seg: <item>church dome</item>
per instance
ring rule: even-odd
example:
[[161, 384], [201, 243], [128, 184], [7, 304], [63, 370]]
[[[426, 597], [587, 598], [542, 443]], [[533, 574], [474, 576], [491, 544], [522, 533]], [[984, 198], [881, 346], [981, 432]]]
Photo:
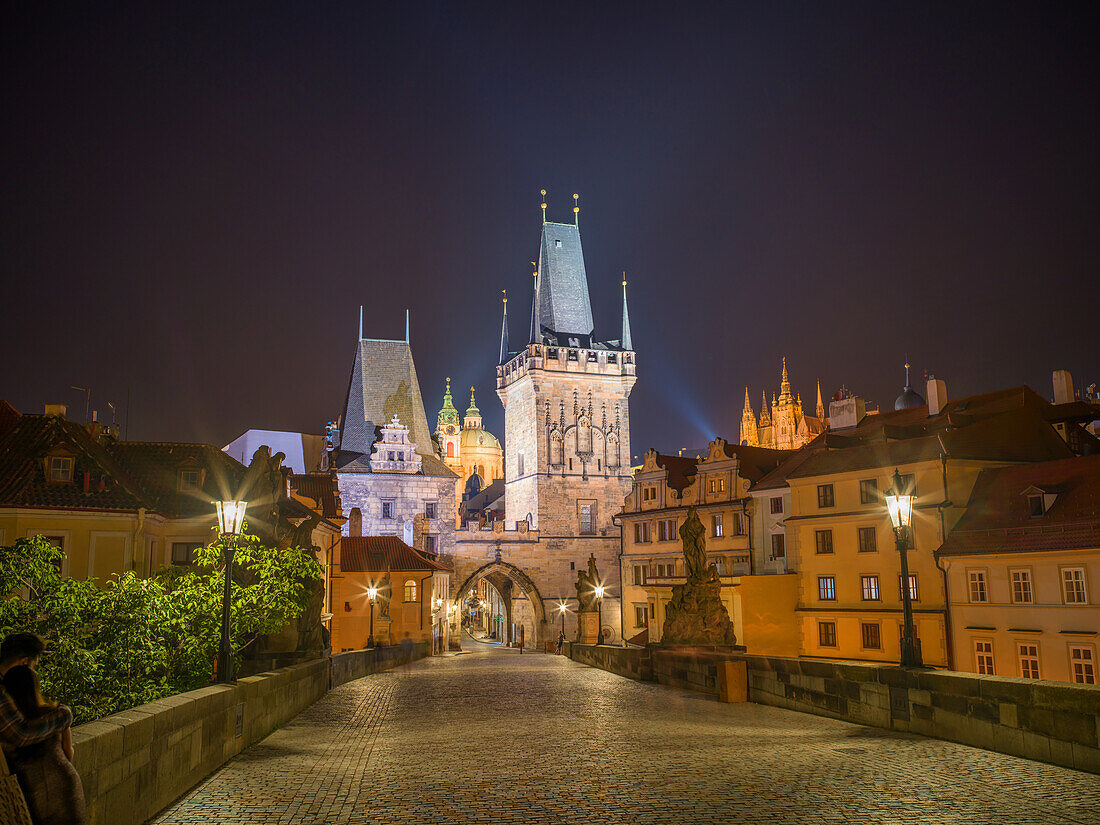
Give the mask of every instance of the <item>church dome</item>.
[[496, 437], [486, 430], [479, 428], [464, 428], [461, 434], [460, 441], [461, 448], [464, 452], [469, 448], [481, 448], [501, 450], [501, 446], [499, 441]]
[[924, 398], [910, 387], [906, 386], [903, 391], [897, 398], [894, 405], [895, 411], [923, 406], [926, 402]]

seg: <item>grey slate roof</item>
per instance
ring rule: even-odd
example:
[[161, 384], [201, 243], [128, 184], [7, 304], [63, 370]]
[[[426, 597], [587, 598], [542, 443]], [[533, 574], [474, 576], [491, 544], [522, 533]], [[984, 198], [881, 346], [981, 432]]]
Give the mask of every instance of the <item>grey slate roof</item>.
[[357, 344], [341, 428], [340, 452], [364, 454], [368, 460], [376, 435], [376, 428], [388, 423], [395, 413], [409, 429], [409, 436], [419, 454], [426, 458], [434, 457], [432, 441], [410, 346], [406, 341], [363, 339]]
[[547, 221], [543, 226], [539, 263], [539, 321], [543, 330], [561, 335], [590, 336], [593, 331], [593, 321], [585, 267], [578, 226]]

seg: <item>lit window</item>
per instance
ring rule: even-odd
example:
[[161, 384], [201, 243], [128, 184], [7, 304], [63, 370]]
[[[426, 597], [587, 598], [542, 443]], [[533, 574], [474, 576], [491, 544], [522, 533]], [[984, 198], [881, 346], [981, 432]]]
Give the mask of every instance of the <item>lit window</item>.
[[773, 534], [771, 537], [771, 558], [774, 559], [785, 558], [785, 538], [784, 534]]
[[770, 510], [771, 514], [783, 514], [783, 500], [781, 496], [770, 497]]
[[833, 507], [835, 503], [834, 494], [834, 489], [832, 484], [825, 484], [817, 486], [818, 508], [824, 508]]
[[831, 576], [818, 576], [819, 594], [819, 600], [836, 600], [835, 585], [835, 577]]
[[[911, 601], [919, 601], [919, 593], [916, 574], [909, 574], [909, 596]], [[899, 600], [903, 600], [904, 596], [902, 589], [902, 577], [900, 573], [898, 576]]]
[[881, 629], [879, 623], [863, 622], [861, 626], [862, 645], [864, 649], [881, 650]]
[[984, 571], [976, 570], [969, 570], [968, 574], [969, 594], [970, 602], [975, 603], [984, 603], [987, 601], [986, 580]]
[[719, 478], [717, 481], [718, 488], [718, 492], [724, 492], [725, 490], [724, 478]]
[[858, 548], [859, 552], [877, 552], [877, 531], [875, 527], [871, 526], [867, 527], [862, 527], [858, 528]]
[[866, 601], [875, 601], [880, 600], [879, 585], [879, 580], [877, 575], [861, 576], [861, 583], [862, 599]]
[[1070, 646], [1070, 659], [1074, 683], [1091, 684], [1096, 684], [1095, 661], [1095, 655], [1092, 647], [1078, 646]]
[[977, 673], [984, 675], [995, 675], [993, 648], [993, 644], [991, 640], [975, 640], [974, 644], [976, 668]]
[[833, 536], [831, 530], [817, 530], [815, 533], [815, 552], [818, 554], [833, 554]]
[[448, 442], [446, 446], [446, 455], [449, 459], [454, 457], [454, 446], [453, 442]]
[[417, 585], [415, 580], [410, 579], [405, 581], [404, 588], [404, 602], [413, 602], [417, 601]]
[[199, 469], [182, 469], [179, 473], [179, 489], [182, 491], [191, 491], [200, 489], [201, 483], [201, 475]]
[[876, 479], [868, 479], [859, 481], [860, 489], [860, 502], [863, 504], [874, 504], [879, 503], [879, 497], [877, 483]]
[[712, 516], [713, 537], [723, 537], [723, 516], [720, 514]]
[[837, 647], [836, 627], [835, 622], [819, 621], [819, 644], [823, 647]]
[[1064, 600], [1066, 604], [1087, 604], [1087, 595], [1084, 568], [1062, 568], [1062, 575]]
[[1038, 645], [1033, 643], [1020, 643], [1018, 646], [1020, 673], [1021, 678], [1040, 679]]
[[1026, 570], [1011, 570], [1012, 586], [1012, 599], [1014, 603], [1029, 604], [1033, 602], [1032, 584], [1030, 571]]
[[50, 469], [50, 481], [56, 483], [68, 483], [73, 481], [73, 459], [70, 457], [60, 457], [56, 456], [51, 458], [49, 463]]
[[712, 478], [708, 483], [708, 492], [713, 494], [716, 490], [716, 481]]

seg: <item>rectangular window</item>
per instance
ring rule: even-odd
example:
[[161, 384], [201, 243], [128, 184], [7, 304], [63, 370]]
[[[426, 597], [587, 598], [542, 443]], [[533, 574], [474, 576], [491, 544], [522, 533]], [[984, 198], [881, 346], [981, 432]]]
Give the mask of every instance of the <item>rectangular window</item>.
[[425, 502], [425, 516], [429, 519], [433, 519], [437, 518], [437, 502]]
[[872, 526], [858, 528], [858, 551], [864, 553], [877, 552], [877, 528]]
[[818, 576], [819, 594], [819, 600], [836, 600], [835, 585], [835, 577], [831, 576]]
[[658, 541], [673, 541], [677, 539], [676, 526], [676, 519], [662, 519], [657, 522], [658, 528]]
[[1062, 568], [1062, 576], [1064, 600], [1066, 604], [1087, 604], [1087, 595], [1084, 568]]
[[819, 621], [819, 645], [822, 647], [837, 647], [836, 627], [835, 622], [827, 621]]
[[591, 535], [595, 533], [594, 509], [594, 504], [590, 502], [578, 504], [579, 524], [579, 530], [582, 535]]
[[635, 543], [647, 543], [651, 541], [650, 534], [650, 524], [647, 520], [646, 522], [636, 522], [634, 526], [635, 530]]
[[547, 358], [554, 360], [558, 360], [558, 352], [557, 348], [552, 347], [547, 349]]
[[437, 540], [436, 536], [429, 535], [425, 537], [425, 553], [434, 554], [437, 552]]
[[634, 605], [635, 619], [635, 627], [648, 627], [648, 606], [644, 606]]
[[713, 537], [723, 537], [723, 517], [720, 513], [716, 515], [712, 516]]
[[1074, 682], [1084, 684], [1096, 684], [1095, 659], [1094, 649], [1090, 646], [1070, 646], [1070, 655], [1071, 669]]
[[69, 457], [59, 457], [55, 456], [50, 459], [50, 482], [57, 483], [68, 483], [73, 481], [73, 458]]
[[859, 481], [860, 489], [860, 500], [861, 504], [876, 504], [880, 502], [878, 491], [877, 480], [873, 479], [867, 479]]
[[1029, 511], [1030, 517], [1035, 518], [1042, 517], [1044, 514], [1043, 497], [1039, 495], [1028, 496]]
[[394, 501], [382, 501], [382, 513], [381, 517], [384, 519], [394, 519]]
[[987, 599], [986, 583], [985, 572], [980, 570], [968, 570], [969, 600], [973, 603], [985, 603]]
[[816, 554], [833, 554], [833, 536], [831, 530], [817, 530], [815, 533], [815, 550]]
[[785, 558], [785, 534], [773, 534], [771, 537], [771, 558], [774, 559]]
[[862, 622], [861, 626], [862, 646], [864, 649], [881, 650], [881, 629], [879, 623], [866, 622]]
[[990, 640], [974, 640], [974, 646], [976, 670], [978, 674], [985, 675], [995, 675], [993, 648], [993, 642]]
[[717, 479], [718, 491], [720, 493], [725, 491], [724, 477], [720, 477]]
[[194, 564], [195, 551], [203, 546], [202, 542], [173, 542], [171, 546], [171, 561], [172, 565], [187, 566]]
[[1039, 679], [1040, 675], [1038, 645], [1033, 643], [1018, 643], [1018, 648], [1020, 675], [1022, 678]]
[[524, 474], [524, 462], [525, 456], [523, 451], [519, 451], [517, 457], [518, 470], [518, 474], [521, 478]]
[[712, 478], [708, 483], [708, 492], [713, 494], [716, 490], [716, 481]]
[[191, 491], [200, 489], [200, 471], [197, 469], [184, 469], [179, 471], [179, 489], [182, 491]]
[[[909, 574], [909, 596], [911, 601], [919, 601], [919, 593], [916, 574]], [[902, 577], [900, 573], [898, 576], [898, 585], [899, 601], [903, 600], [902, 583]]]
[[877, 575], [866, 575], [861, 577], [861, 585], [862, 599], [866, 601], [876, 601], [880, 600], [879, 583], [879, 579]]
[[647, 582], [647, 569], [645, 565], [633, 565], [633, 584], [637, 586], [644, 586]]
[[1013, 602], [1023, 604], [1031, 604], [1033, 600], [1031, 574], [1029, 570], [1011, 570], [1012, 590], [1012, 598]]
[[832, 484], [825, 484], [817, 486], [818, 508], [824, 508], [833, 507], [835, 502], [834, 499], [834, 489]]
[[771, 514], [783, 514], [783, 500], [781, 496], [770, 497], [770, 510]]
[[391, 462], [396, 460], [396, 455], [395, 451], [388, 451], [388, 461], [392, 461]]

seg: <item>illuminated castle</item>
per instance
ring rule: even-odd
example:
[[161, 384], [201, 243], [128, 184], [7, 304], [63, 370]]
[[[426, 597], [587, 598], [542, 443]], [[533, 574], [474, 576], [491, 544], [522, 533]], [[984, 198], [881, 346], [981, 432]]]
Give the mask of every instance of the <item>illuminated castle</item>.
[[800, 394], [792, 395], [786, 364], [784, 356], [782, 369], [780, 393], [777, 399], [774, 393], [770, 409], [764, 393], [759, 423], [751, 407], [748, 388], [746, 387], [739, 442], [743, 445], [756, 446], [774, 449], [796, 449], [806, 444], [827, 429], [828, 424], [821, 395], [820, 381], [817, 386], [816, 416], [804, 415]]

